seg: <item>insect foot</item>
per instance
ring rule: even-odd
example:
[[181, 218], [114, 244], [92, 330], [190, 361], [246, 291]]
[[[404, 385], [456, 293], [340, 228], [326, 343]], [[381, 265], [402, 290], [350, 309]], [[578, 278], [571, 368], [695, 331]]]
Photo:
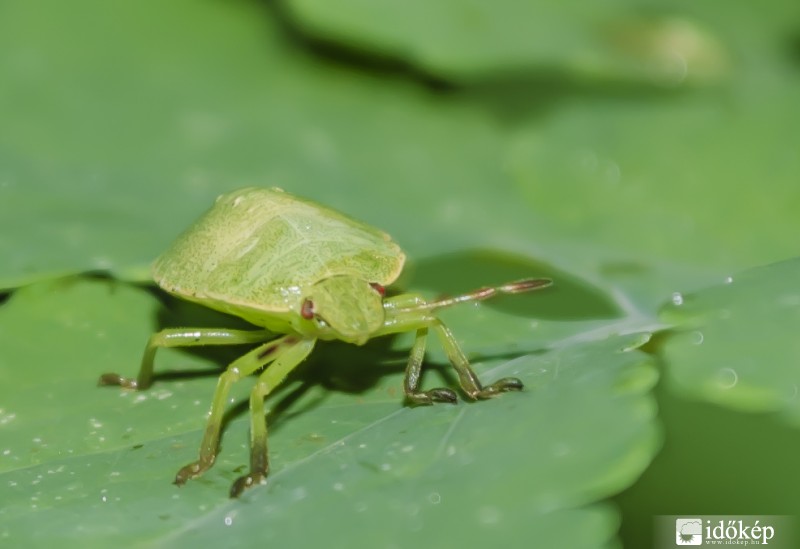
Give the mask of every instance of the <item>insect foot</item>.
[[130, 389], [139, 389], [137, 381], [131, 378], [127, 378], [115, 373], [107, 373], [101, 375], [98, 381], [98, 386], [119, 386]]
[[507, 378], [503, 378], [481, 389], [474, 394], [474, 398], [479, 399], [486, 399], [495, 397], [505, 392], [522, 390], [524, 386], [521, 380], [517, 378], [509, 377]]
[[409, 403], [416, 405], [431, 405], [437, 402], [451, 403], [455, 404], [457, 401], [457, 395], [453, 390], [446, 388], [435, 388], [430, 390], [421, 392], [409, 392], [406, 396]]
[[201, 475], [213, 465], [213, 459], [209, 461], [198, 460], [181, 468], [178, 472], [173, 483], [178, 486], [181, 486], [189, 480], [197, 477]]
[[233, 483], [230, 489], [229, 496], [232, 498], [238, 498], [244, 490], [253, 486], [265, 483], [266, 475], [265, 473], [251, 473], [240, 477]]

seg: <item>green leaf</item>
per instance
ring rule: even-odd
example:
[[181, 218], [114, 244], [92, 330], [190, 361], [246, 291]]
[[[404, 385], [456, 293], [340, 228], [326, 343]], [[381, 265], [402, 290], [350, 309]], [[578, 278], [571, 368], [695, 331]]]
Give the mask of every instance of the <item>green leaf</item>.
[[[713, 107], [714, 97], [701, 97], [640, 108], [627, 101], [611, 100], [590, 107], [574, 106], [563, 111], [545, 126], [520, 136], [513, 154], [515, 174], [537, 213], [537, 223], [557, 225], [564, 237], [580, 235], [589, 227], [597, 228], [592, 237], [605, 255], [615, 249], [624, 257], [639, 257], [650, 263], [658, 258], [695, 265], [747, 264], [766, 258], [784, 257], [795, 247], [790, 227], [795, 225], [791, 213], [798, 203], [794, 175], [800, 163], [788, 150], [767, 139], [746, 143], [738, 137], [743, 134], [758, 136], [772, 132], [787, 139], [797, 122], [797, 114], [787, 109], [796, 97], [787, 91], [773, 98], [774, 104], [733, 118], [726, 112], [730, 106]], [[719, 180], [724, 180], [740, 191], [720, 197]], [[779, 162], [788, 165], [764, 178], [763, 167]], [[703, 150], [702, 143], [714, 142], [714, 150]], [[760, 186], [746, 185], [747, 181], [760, 181]], [[570, 201], [562, 200], [565, 192], [574, 198]], [[642, 226], [660, 230], [633, 230]], [[646, 141], [638, 132], [648, 130]], [[715, 209], [706, 207], [713, 200]], [[737, 223], [729, 222], [736, 215]]]
[[333, 42], [371, 55], [382, 54], [447, 80], [468, 81], [486, 77], [535, 75], [549, 72], [580, 78], [674, 85], [686, 80], [703, 81], [718, 79], [727, 70], [728, 60], [724, 47], [708, 32], [692, 21], [675, 17], [643, 15], [633, 3], [622, 1], [588, 3], [572, 1], [553, 3], [542, 1], [498, 0], [494, 2], [363, 0], [349, 0], [332, 3], [321, 0], [285, 0], [286, 8], [292, 18], [309, 36]]
[[[228, 500], [227, 487], [247, 463], [248, 418], [243, 409], [250, 383], [244, 381], [235, 386], [233, 411], [216, 465], [205, 476], [179, 489], [170, 484], [176, 469], [194, 459], [216, 375], [209, 357], [222, 364], [237, 354], [162, 351], [157, 357], [157, 371], [176, 373], [158, 379], [153, 389], [139, 393], [95, 385], [99, 375], [109, 370], [132, 374], [154, 319], [174, 319], [149, 292], [108, 281], [75, 279], [54, 284], [33, 285], [16, 293], [0, 311], [0, 394], [3, 443], [0, 452], [0, 479], [7, 491], [0, 517], [0, 535], [14, 545], [80, 547], [89, 545], [166, 546], [276, 542], [290, 546], [313, 542], [336, 546], [373, 547], [400, 541], [440, 544], [530, 538], [552, 547], [564, 539], [570, 547], [610, 547], [617, 520], [611, 508], [593, 503], [631, 483], [648, 464], [660, 442], [650, 390], [658, 376], [649, 358], [636, 349], [648, 336], [635, 335], [563, 345], [535, 354], [485, 359], [476, 364], [482, 378], [520, 376], [528, 389], [485, 402], [412, 408], [402, 406], [404, 355], [376, 341], [363, 348], [322, 344], [308, 364], [268, 401], [272, 471], [267, 486], [251, 490], [239, 500]], [[435, 367], [425, 384], [449, 383]], [[355, 538], [330, 540], [333, 530], [358, 533]], [[515, 321], [498, 314], [496, 320], [510, 324]], [[312, 516], [316, 524], [312, 532], [305, 526]], [[176, 375], [186, 369], [198, 375]]]
[[567, 102], [545, 119], [532, 115], [525, 129], [519, 130], [509, 151], [507, 168], [531, 212], [528, 223], [532, 234], [549, 236], [538, 241], [541, 256], [589, 279], [588, 272], [620, 289], [636, 310], [652, 311], [674, 291], [696, 289], [746, 267], [780, 260], [796, 254], [797, 210], [800, 205], [796, 174], [800, 172], [800, 159], [791, 143], [800, 121], [796, 90], [800, 80], [790, 73], [763, 74], [757, 69], [742, 71], [740, 86], [734, 90], [687, 95], [664, 102], [622, 97], [598, 97], [590, 102]]
[[115, 6], [112, 14], [104, 2], [81, 0], [76, 4], [6, 1], [0, 21], [0, 103], [0, 258], [0, 289], [63, 274], [99, 270], [137, 281], [149, 280], [147, 265], [222, 192], [247, 185], [278, 186], [351, 214], [392, 234], [412, 257], [420, 258], [460, 247], [530, 247], [529, 239], [517, 231], [527, 212], [519, 208], [499, 165], [505, 138], [491, 117], [465, 103], [430, 94], [398, 78], [381, 79], [349, 68], [322, 63], [297, 50], [274, 19], [252, 4], [229, 5], [184, 0], [165, 6], [153, 0]]
[[[453, 28], [452, 36], [401, 22], [417, 5], [395, 18], [401, 42], [444, 54], [425, 58], [359, 42], [363, 57], [330, 45], [352, 43], [292, 19], [274, 3], [40, 1], [7, 0], [0, 16], [0, 288], [28, 287], [0, 297], [0, 469], [7, 495], [0, 510], [0, 543], [12, 546], [166, 545], [195, 537], [248, 545], [271, 536], [296, 541], [319, 516], [326, 525], [351, 510], [340, 523], [363, 535], [364, 545], [425, 539], [507, 540], [516, 527], [545, 546], [616, 547], [616, 502], [604, 499], [631, 484], [655, 452], [655, 423], [646, 389], [655, 379], [641, 352], [617, 352], [662, 326], [654, 312], [675, 291], [691, 292], [745, 268], [796, 256], [798, 85], [797, 2], [768, 0], [756, 14], [748, 3], [674, 2], [643, 14], [621, 5], [583, 7], [552, 27], [552, 61], [537, 56], [541, 32], [520, 38], [526, 6], [503, 1], [484, 20], [506, 26], [463, 48], [463, 19], [427, 19]], [[242, 325], [118, 280], [148, 281], [147, 265], [221, 193], [245, 185], [277, 185], [353, 215], [392, 234], [412, 260], [400, 286], [435, 296], [527, 276], [551, 276], [557, 283], [547, 290], [442, 312], [483, 379], [517, 368], [528, 373], [528, 391], [488, 402], [415, 410], [401, 407], [401, 378], [409, 347], [409, 336], [371, 342], [363, 348], [326, 343], [269, 399], [274, 482], [231, 503], [223, 495], [247, 462], [246, 381], [237, 386], [220, 460], [209, 474], [179, 490], [169, 484], [176, 470], [196, 456], [205, 411], [219, 371], [243, 349], [205, 349], [158, 353], [157, 367], [164, 374], [153, 389], [140, 395], [94, 385], [100, 372], [135, 373], [144, 342], [155, 329], [184, 325]], [[651, 518], [672, 504], [676, 513], [706, 505], [707, 511], [795, 512], [783, 493], [794, 471], [787, 455], [737, 449], [740, 434], [760, 449], [779, 448], [792, 434], [769, 425], [772, 416], [745, 416], [697, 404], [698, 418], [664, 411], [668, 449], [632, 490], [649, 492], [644, 503], [623, 507], [621, 539], [632, 548], [652, 545]], [[722, 333], [740, 361], [758, 351], [769, 364], [735, 370], [746, 375], [740, 391], [714, 389], [717, 350], [683, 360], [680, 338], [707, 328], [694, 325], [685, 336], [657, 337], [644, 349], [660, 354], [668, 377], [696, 368], [685, 394], [746, 409], [776, 410], [796, 420], [788, 327], [796, 326], [790, 313], [749, 304], [745, 294], [776, 296], [749, 284], [724, 307], [755, 311], [753, 323], [708, 319], [710, 334]], [[669, 89], [633, 84], [655, 77], [657, 84], [690, 83], [701, 71], [676, 80], [671, 63], [658, 65], [659, 47], [680, 36], [696, 38], [700, 53], [724, 49], [729, 74], [714, 87]], [[425, 386], [456, 384], [440, 348], [431, 345]], [[540, 454], [563, 433], [576, 448], [591, 443], [583, 464]], [[570, 63], [571, 47], [587, 37], [603, 41], [588, 64]], [[110, 273], [115, 280], [35, 282], [87, 271]], [[439, 444], [452, 426], [457, 453], [440, 453]], [[610, 21], [611, 34], [590, 36], [595, 21]], [[459, 86], [428, 85], [429, 76], [461, 82]], [[550, 379], [538, 370], [559, 363], [559, 378]], [[788, 269], [773, 284], [791, 291]], [[730, 497], [730, 477], [748, 477]], [[629, 542], [626, 531], [644, 527], [644, 537]], [[374, 529], [356, 516], [384, 517]], [[468, 455], [476, 462], [450, 467], [456, 457]], [[776, 344], [744, 344], [757, 334]], [[540, 468], [520, 469], [529, 454]], [[317, 544], [349, 543], [326, 536]], [[395, 55], [401, 67], [379, 61]], [[551, 509], [536, 499], [553, 496]]]
[[797, 363], [800, 352], [797, 334], [800, 329], [800, 292], [797, 282], [800, 278], [800, 259], [794, 259], [749, 270], [728, 278], [725, 282], [688, 295], [676, 294], [674, 301], [663, 310], [662, 319], [675, 325], [678, 331], [667, 339], [663, 347], [664, 354], [670, 365], [668, 377], [676, 389], [688, 395], [740, 409], [755, 411], [779, 411], [797, 425], [800, 420], [800, 406], [797, 401], [800, 378]]

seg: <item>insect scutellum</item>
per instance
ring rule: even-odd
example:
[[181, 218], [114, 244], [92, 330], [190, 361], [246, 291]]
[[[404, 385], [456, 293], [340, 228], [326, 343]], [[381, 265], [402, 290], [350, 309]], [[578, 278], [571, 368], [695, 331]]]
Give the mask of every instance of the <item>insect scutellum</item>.
[[276, 189], [247, 188], [224, 195], [154, 263], [154, 279], [165, 290], [177, 296], [246, 319], [262, 329], [242, 330], [219, 328], [167, 328], [149, 337], [136, 379], [114, 374], [101, 375], [100, 384], [143, 390], [152, 385], [154, 356], [157, 348], [210, 345], [260, 344], [231, 363], [220, 376], [213, 398], [197, 461], [180, 468], [174, 482], [181, 485], [212, 467], [218, 450], [222, 420], [230, 388], [236, 381], [260, 371], [249, 398], [251, 439], [250, 470], [233, 483], [229, 494], [236, 498], [245, 488], [265, 481], [269, 468], [264, 399], [311, 352], [318, 340], [340, 340], [361, 346], [372, 338], [404, 332], [416, 333], [404, 377], [404, 392], [408, 403], [422, 405], [458, 400], [451, 388], [420, 389], [421, 370], [429, 331], [437, 336], [457, 374], [464, 396], [476, 401], [523, 388], [518, 378], [504, 378], [483, 386], [450, 330], [435, 316], [435, 310], [465, 302], [483, 300], [499, 294], [515, 294], [544, 288], [553, 283], [547, 278], [532, 278], [480, 289], [453, 297], [430, 300], [409, 292], [387, 297], [384, 288], [398, 278], [406, 258], [402, 251], [385, 233], [327, 208]]

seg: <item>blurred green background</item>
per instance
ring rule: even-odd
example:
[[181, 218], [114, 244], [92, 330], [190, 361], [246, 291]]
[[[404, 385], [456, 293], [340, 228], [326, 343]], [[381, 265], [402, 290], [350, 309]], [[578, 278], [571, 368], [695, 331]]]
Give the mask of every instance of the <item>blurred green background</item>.
[[[183, 547], [203, 542], [241, 548], [255, 545], [361, 547], [453, 546], [652, 547], [658, 514], [796, 514], [800, 369], [798, 264], [800, 193], [800, 3], [788, 0], [712, 2], [546, 1], [235, 0], [0, 2], [0, 463], [0, 545], [12, 547]], [[547, 291], [448, 310], [442, 313], [484, 379], [517, 374], [527, 390], [487, 402], [410, 409], [402, 405], [402, 372], [410, 342], [404, 336], [363, 346], [323, 345], [269, 401], [271, 482], [232, 502], [226, 488], [247, 464], [246, 380], [236, 388], [218, 462], [207, 475], [178, 490], [169, 483], [180, 466], [194, 459], [217, 373], [242, 349], [205, 349], [159, 353], [157, 385], [141, 395], [94, 385], [106, 370], [134, 374], [148, 334], [163, 327], [240, 324], [167, 297], [149, 285], [148, 264], [222, 192], [248, 185], [277, 186], [343, 211], [391, 233], [411, 258], [398, 286], [436, 296], [528, 276], [550, 276], [556, 285]], [[455, 383], [441, 349], [431, 344], [425, 385]]]

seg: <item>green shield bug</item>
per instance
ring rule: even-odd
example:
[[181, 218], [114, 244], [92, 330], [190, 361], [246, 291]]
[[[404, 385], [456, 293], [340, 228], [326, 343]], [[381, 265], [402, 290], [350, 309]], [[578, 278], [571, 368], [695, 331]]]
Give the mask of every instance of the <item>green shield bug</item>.
[[250, 395], [251, 444], [249, 473], [235, 480], [229, 494], [235, 498], [246, 488], [264, 481], [268, 471], [267, 430], [263, 398], [308, 356], [318, 340], [337, 340], [360, 345], [375, 337], [411, 331], [417, 333], [405, 373], [404, 392], [410, 404], [455, 403], [457, 394], [449, 388], [420, 389], [420, 377], [428, 330], [436, 334], [456, 372], [462, 389], [469, 399], [483, 399], [522, 388], [521, 380], [507, 377], [483, 386], [448, 328], [434, 315], [437, 309], [459, 303], [486, 299], [498, 294], [514, 294], [550, 286], [550, 279], [526, 279], [494, 287], [482, 288], [460, 296], [429, 301], [410, 293], [387, 297], [383, 288], [398, 279], [406, 256], [387, 234], [335, 211], [277, 189], [245, 188], [219, 197], [213, 207], [180, 237], [153, 265], [153, 277], [160, 287], [173, 295], [244, 319], [262, 329], [247, 330], [196, 328], [169, 328], [152, 335], [147, 344], [136, 379], [105, 373], [99, 383], [144, 391], [152, 382], [155, 350], [160, 347], [247, 344], [260, 344], [230, 364], [221, 375], [214, 394], [198, 460], [178, 470], [174, 483], [179, 485], [206, 472], [215, 461], [227, 395], [232, 384], [268, 365], [259, 375]]

